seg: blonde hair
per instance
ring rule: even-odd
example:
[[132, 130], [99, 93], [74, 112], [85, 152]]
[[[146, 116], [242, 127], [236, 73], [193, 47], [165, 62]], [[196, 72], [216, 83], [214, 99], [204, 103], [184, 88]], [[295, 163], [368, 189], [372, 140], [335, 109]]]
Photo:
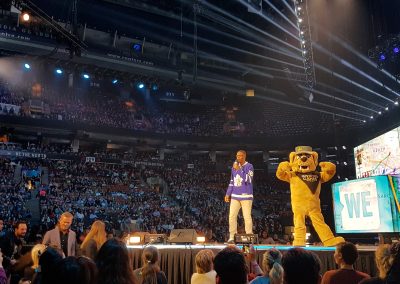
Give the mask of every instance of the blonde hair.
[[47, 247], [46, 245], [42, 244], [38, 244], [34, 246], [31, 251], [31, 256], [33, 264], [31, 267], [34, 269], [38, 268], [39, 266], [39, 259], [42, 254], [43, 254]]
[[106, 242], [106, 238], [105, 223], [99, 220], [98, 220], [93, 223], [89, 232], [82, 243], [81, 246], [82, 249], [87, 245], [88, 241], [93, 239], [96, 243], [98, 251], [102, 245]]
[[195, 260], [196, 268], [197, 273], [202, 274], [204, 274], [212, 270], [213, 269], [213, 265], [214, 253], [209, 249], [205, 249], [200, 251], [196, 254]]
[[283, 283], [283, 275], [284, 271], [282, 265], [281, 266], [282, 255], [280, 251], [276, 249], [272, 248], [274, 249], [267, 250], [263, 255], [263, 263], [262, 261], [263, 268], [266, 274], [269, 276], [271, 284], [279, 284]]
[[64, 218], [62, 217], [67, 218], [73, 218], [73, 214], [72, 214], [69, 212], [65, 212], [61, 214], [59, 219]]
[[393, 263], [393, 258], [390, 252], [390, 245], [388, 244], [382, 244], [384, 245], [379, 245], [375, 253], [375, 259], [376, 263], [379, 273], [379, 277], [382, 279], [386, 278], [387, 275]]

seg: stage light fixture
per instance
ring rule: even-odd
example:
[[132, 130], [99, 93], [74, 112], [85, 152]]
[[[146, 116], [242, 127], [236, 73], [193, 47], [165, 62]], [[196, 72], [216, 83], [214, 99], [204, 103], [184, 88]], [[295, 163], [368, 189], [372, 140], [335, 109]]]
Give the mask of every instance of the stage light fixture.
[[139, 89], [143, 89], [145, 87], [144, 83], [138, 83], [137, 86]]
[[26, 22], [30, 20], [30, 15], [26, 12], [25, 11], [22, 15], [23, 22], [24, 21]]
[[158, 85], [154, 83], [152, 86], [152, 90], [155, 91], [159, 90], [158, 89]]
[[399, 47], [394, 47], [393, 52], [397, 54], [399, 51]]
[[398, 106], [400, 104], [398, 103], [400, 102], [396, 101], [395, 100], [394, 105]]
[[87, 74], [83, 74], [83, 78], [85, 79], [89, 79], [91, 77]]
[[31, 68], [29, 64], [27, 63], [24, 64], [25, 69], [30, 69]]
[[55, 73], [56, 72], [57, 74], [61, 74], [64, 72], [60, 69], [56, 69]]
[[128, 244], [140, 244], [141, 242], [141, 237], [139, 236], [130, 236], [128, 239]]
[[118, 83], [118, 79], [114, 79], [113, 81], [112, 79], [112, 84], [117, 84]]
[[389, 109], [389, 107], [385, 107], [385, 110], [388, 111]]
[[301, 19], [300, 17], [298, 20], [299, 23], [302, 23], [303, 21], [302, 17]]
[[142, 47], [142, 45], [138, 43], [134, 44], [133, 47], [134, 51], [139, 52], [141, 51]]
[[196, 241], [197, 239], [197, 243], [205, 243], [206, 240], [204, 236], [197, 236]]
[[375, 117], [371, 116], [370, 115], [370, 119], [373, 119]]
[[387, 58], [386, 57], [384, 54], [381, 54], [379, 57], [380, 60], [383, 61]]
[[366, 123], [366, 120], [363, 120], [363, 123]]
[[377, 113], [380, 115], [383, 113], [380, 111]]

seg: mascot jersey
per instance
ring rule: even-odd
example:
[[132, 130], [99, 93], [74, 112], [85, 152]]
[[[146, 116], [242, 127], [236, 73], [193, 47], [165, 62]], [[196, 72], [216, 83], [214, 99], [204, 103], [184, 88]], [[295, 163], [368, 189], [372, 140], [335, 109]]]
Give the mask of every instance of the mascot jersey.
[[247, 162], [246, 162], [236, 171], [232, 166], [230, 184], [229, 184], [226, 195], [231, 197], [233, 199], [241, 201], [242, 200], [253, 200], [253, 178], [254, 172], [253, 165]]

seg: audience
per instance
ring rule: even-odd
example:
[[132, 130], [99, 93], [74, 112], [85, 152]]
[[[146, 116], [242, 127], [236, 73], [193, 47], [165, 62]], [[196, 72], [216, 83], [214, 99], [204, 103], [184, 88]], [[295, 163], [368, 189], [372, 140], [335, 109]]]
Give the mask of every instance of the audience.
[[0, 250], [0, 284], [7, 284], [7, 278], [6, 273], [3, 267], [3, 254]]
[[262, 267], [264, 271], [264, 275], [256, 278], [249, 284], [283, 284], [283, 275], [284, 271], [281, 265], [282, 255], [277, 249], [271, 249], [266, 251], [263, 255]]
[[349, 242], [345, 242], [337, 245], [334, 255], [335, 262], [339, 266], [339, 270], [335, 270], [327, 271], [323, 276], [321, 284], [358, 284], [361, 280], [371, 278], [368, 274], [355, 270], [353, 265], [356, 261], [358, 257], [358, 251], [355, 245]]
[[32, 265], [28, 267], [25, 268], [24, 273], [24, 278], [28, 280], [32, 281], [36, 275], [39, 269], [39, 260], [40, 256], [44, 253], [47, 247], [45, 245], [41, 244], [37, 244], [32, 248], [31, 253]]
[[400, 283], [400, 243], [395, 243], [391, 245], [387, 244], [379, 245], [376, 251], [375, 256], [376, 265], [378, 269], [379, 275], [378, 277], [374, 277], [361, 281], [360, 284], [391, 284]]
[[218, 284], [244, 284], [248, 283], [247, 279], [249, 270], [245, 257], [241, 250], [234, 246], [228, 246], [222, 250], [215, 256], [214, 261], [214, 268], [217, 274], [216, 280]]
[[96, 264], [91, 259], [84, 257], [74, 257], [70, 256], [58, 262], [55, 268], [55, 272], [57, 275], [57, 284], [69, 284], [73, 283], [80, 284], [97, 284], [97, 273], [98, 275]]
[[167, 284], [167, 280], [164, 272], [160, 271], [159, 262], [159, 253], [157, 248], [153, 246], [149, 246], [143, 249], [142, 256], [142, 267], [135, 270], [134, 273], [139, 284]]
[[93, 260], [95, 259], [99, 250], [106, 240], [106, 236], [105, 223], [101, 221], [98, 220], [93, 223], [89, 232], [86, 236], [81, 245], [81, 254]]
[[0, 248], [3, 255], [3, 265], [8, 274], [10, 272], [10, 268], [18, 262], [18, 260], [21, 256], [21, 251], [23, 244], [24, 240], [23, 239], [27, 232], [27, 223], [24, 221], [19, 221], [13, 226], [14, 230], [8, 232], [0, 238]]
[[282, 264], [284, 271], [284, 284], [317, 284], [320, 282], [321, 278], [320, 272], [321, 268], [321, 264], [319, 258], [313, 252], [305, 250], [302, 248], [292, 248], [287, 251], [283, 256], [282, 260]]
[[216, 282], [216, 271], [215, 271], [213, 266], [214, 254], [211, 249], [206, 249], [199, 251], [196, 255], [195, 260], [196, 268], [196, 272], [192, 274], [191, 280], [191, 284], [215, 284]]
[[128, 250], [125, 244], [115, 239], [111, 239], [106, 241], [100, 249], [96, 258], [96, 262], [98, 270], [98, 284], [134, 284], [138, 283], [133, 272], [132, 263], [129, 257]]
[[57, 275], [55, 269], [60, 261], [63, 259], [62, 252], [61, 250], [56, 248], [48, 247], [39, 258], [39, 263], [40, 269], [38, 269], [38, 272], [32, 282], [34, 284], [50, 284], [57, 283]]

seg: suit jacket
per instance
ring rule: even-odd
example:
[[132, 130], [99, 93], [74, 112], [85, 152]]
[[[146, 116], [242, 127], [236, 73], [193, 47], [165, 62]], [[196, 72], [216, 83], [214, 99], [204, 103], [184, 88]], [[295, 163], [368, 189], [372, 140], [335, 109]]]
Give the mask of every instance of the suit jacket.
[[[60, 231], [57, 225], [55, 228], [51, 230], [46, 232], [45, 236], [44, 236], [42, 244], [58, 248], [58, 249], [62, 249], [61, 244], [60, 235]], [[65, 257], [70, 256], [75, 256], [76, 254], [76, 234], [73, 230], [69, 230], [68, 239], [68, 255]]]

